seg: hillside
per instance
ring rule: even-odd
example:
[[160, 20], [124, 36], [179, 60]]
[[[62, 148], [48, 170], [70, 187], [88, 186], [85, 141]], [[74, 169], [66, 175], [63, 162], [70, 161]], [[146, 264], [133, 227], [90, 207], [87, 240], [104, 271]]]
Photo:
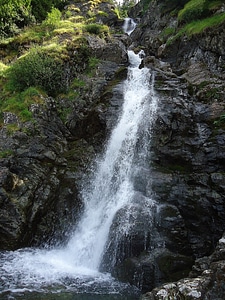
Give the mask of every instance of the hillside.
[[[142, 210], [137, 211], [137, 226], [116, 240], [113, 235], [121, 219], [120, 212], [115, 216], [100, 271], [111, 273], [116, 278], [138, 287], [143, 294], [143, 299], [222, 299], [225, 294], [224, 285], [224, 255], [225, 205], [224, 200], [225, 178], [224, 174], [225, 160], [225, 8], [224, 1], [195, 0], [142, 0], [133, 6], [129, 1], [119, 8], [114, 2], [96, 0], [87, 2], [81, 1], [71, 1], [62, 7], [52, 9], [42, 21], [23, 23], [19, 30], [0, 40], [0, 239], [1, 250], [13, 250], [25, 247], [51, 247], [66, 244], [83, 211], [84, 205], [80, 191], [82, 186], [88, 184], [89, 176], [95, 167], [95, 160], [104, 150], [106, 141], [121, 112], [123, 92], [121, 85], [127, 75], [128, 60], [127, 49], [133, 50], [137, 54], [141, 49], [145, 53], [140, 68], [146, 67], [151, 70], [151, 79], [154, 84], [154, 92], [158, 102], [157, 115], [154, 126], [146, 130], [152, 133], [147, 150], [148, 163], [132, 178], [138, 202], [150, 196], [159, 204], [159, 209], [154, 212], [153, 231]], [[129, 36], [123, 32], [122, 25], [127, 13], [136, 21], [136, 29]], [[117, 259], [112, 265], [111, 256], [115, 251]], [[165, 242], [157, 244], [156, 236]], [[174, 283], [158, 287], [167, 282]]]

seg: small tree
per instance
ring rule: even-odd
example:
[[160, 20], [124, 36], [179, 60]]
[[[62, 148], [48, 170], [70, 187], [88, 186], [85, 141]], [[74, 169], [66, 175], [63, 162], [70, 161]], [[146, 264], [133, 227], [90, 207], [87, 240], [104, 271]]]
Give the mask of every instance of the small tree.
[[23, 91], [29, 87], [38, 87], [46, 91], [49, 95], [54, 96], [58, 93], [63, 92], [66, 88], [63, 63], [59, 59], [50, 56], [40, 48], [32, 50], [29, 54], [19, 59], [7, 70], [7, 74], [9, 82], [9, 89], [17, 91]]
[[0, 37], [6, 37], [15, 33], [22, 27], [28, 24], [34, 20], [32, 17], [31, 10], [31, 0], [0, 0]]
[[32, 12], [38, 22], [40, 22], [44, 20], [53, 7], [60, 9], [62, 9], [65, 5], [67, 1], [68, 0], [31, 0]]

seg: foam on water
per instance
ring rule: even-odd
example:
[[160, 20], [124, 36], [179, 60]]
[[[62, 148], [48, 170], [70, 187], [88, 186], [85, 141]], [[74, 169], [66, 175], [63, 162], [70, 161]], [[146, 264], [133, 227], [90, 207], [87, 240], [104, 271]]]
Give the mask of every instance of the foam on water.
[[[140, 131], [143, 127], [146, 135], [147, 129], [145, 122], [148, 126], [156, 111], [157, 100], [153, 92], [153, 84], [150, 86], [151, 78], [150, 71], [146, 68], [139, 68], [144, 52], [136, 54], [132, 51], [128, 51], [130, 66], [128, 70], [128, 77], [123, 86], [124, 90], [124, 103], [122, 112], [108, 142], [104, 156], [99, 162], [95, 175], [89, 187], [85, 188], [82, 192], [85, 207], [83, 215], [69, 242], [65, 247], [49, 250], [28, 248], [15, 251], [1, 252], [0, 257], [0, 288], [2, 292], [10, 291], [15, 292], [26, 290], [31, 291], [67, 290], [71, 289], [76, 292], [81, 291], [103, 291], [109, 293], [114, 293], [124, 289], [125, 285], [117, 282], [108, 274], [103, 274], [98, 271], [102, 259], [110, 228], [116, 213], [131, 202], [134, 196], [134, 190], [131, 178], [135, 167], [135, 155]], [[122, 224], [129, 229], [129, 219]], [[141, 152], [144, 153], [145, 143]]]

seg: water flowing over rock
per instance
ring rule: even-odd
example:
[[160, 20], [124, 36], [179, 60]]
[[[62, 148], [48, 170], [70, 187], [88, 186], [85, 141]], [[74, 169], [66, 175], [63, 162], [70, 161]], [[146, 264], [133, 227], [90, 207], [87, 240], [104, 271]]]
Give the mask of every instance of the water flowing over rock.
[[[99, 61], [93, 77], [85, 78], [86, 88], [79, 88], [79, 100], [73, 104], [62, 96], [60, 100], [45, 97], [45, 106], [33, 106], [32, 111], [35, 117], [35, 123], [22, 125], [16, 116], [10, 113], [4, 114], [4, 125], [0, 130], [0, 147], [9, 154], [0, 159], [0, 239], [1, 251], [40, 245], [53, 248], [52, 252], [44, 251], [40, 253], [44, 265], [53, 259], [55, 279], [59, 280], [62, 270], [57, 268], [60, 263], [71, 276], [70, 253], [68, 249], [68, 261], [64, 262], [65, 252], [60, 252], [76, 229], [89, 198], [82, 197], [81, 190], [89, 183], [91, 170], [96, 170], [96, 158], [103, 154], [110, 135], [123, 109], [124, 82], [129, 71], [127, 48], [144, 54], [138, 62], [140, 72], [145, 72], [144, 82], [150, 89], [140, 105], [157, 98], [157, 113], [145, 108], [141, 124], [137, 130], [138, 136], [134, 143], [133, 162], [130, 170], [131, 192], [129, 183], [121, 187], [120, 192], [125, 196], [127, 202], [111, 215], [111, 225], [107, 223], [106, 241], [93, 235], [89, 240], [92, 246], [86, 249], [79, 259], [86, 261], [86, 267], [92, 265], [103, 273], [93, 273], [101, 283], [109, 280], [101, 274], [108, 272], [117, 279], [135, 286], [144, 294], [141, 299], [208, 299], [217, 300], [225, 298], [224, 273], [225, 187], [224, 167], [225, 163], [225, 128], [221, 118], [225, 112], [224, 25], [189, 38], [181, 37], [174, 43], [168, 44], [161, 34], [165, 26], [175, 29], [178, 25], [174, 15], [161, 11], [161, 1], [151, 1], [149, 8], [143, 14], [143, 4], [141, 0], [129, 13], [138, 25], [128, 34], [115, 34], [108, 41], [92, 35], [87, 38], [88, 48]], [[120, 164], [126, 165], [122, 158], [111, 170], [111, 181], [103, 176], [108, 188], [115, 185], [125, 174], [118, 171]], [[107, 9], [109, 15], [97, 20], [116, 28], [122, 25], [113, 14], [109, 4], [102, 3], [102, 10]], [[18, 124], [21, 129], [9, 135], [6, 124]], [[96, 214], [96, 223], [110, 207], [106, 206]], [[40, 250], [26, 250], [23, 255], [31, 258]], [[12, 254], [12, 261], [17, 263], [23, 249]], [[71, 111], [63, 122], [60, 113], [64, 108]], [[89, 256], [93, 248], [102, 249], [96, 251], [95, 261]], [[119, 150], [129, 154], [130, 148], [126, 144]], [[106, 193], [105, 202], [111, 197], [117, 199], [116, 189], [113, 196]], [[135, 87], [136, 98], [141, 94], [141, 87]], [[9, 261], [7, 265], [9, 273], [15, 271]], [[85, 4], [80, 2], [84, 14], [88, 14]], [[82, 230], [78, 240], [81, 244], [85, 234]], [[90, 283], [76, 274], [83, 285]], [[73, 249], [78, 242], [74, 236], [74, 242], [68, 247]], [[1, 261], [8, 257], [2, 252]], [[85, 268], [80, 272], [88, 275]], [[102, 182], [98, 182], [98, 188], [102, 187]], [[32, 266], [32, 258], [28, 265]], [[85, 219], [87, 227], [89, 220]]]

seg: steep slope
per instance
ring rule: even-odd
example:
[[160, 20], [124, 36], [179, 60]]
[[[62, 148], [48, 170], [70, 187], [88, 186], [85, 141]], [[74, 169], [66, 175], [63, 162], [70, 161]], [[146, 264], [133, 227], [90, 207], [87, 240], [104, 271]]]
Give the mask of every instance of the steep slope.
[[[1, 159], [0, 184], [0, 243], [2, 249], [15, 249], [23, 246], [64, 243], [70, 231], [77, 221], [83, 206], [79, 193], [80, 184], [85, 182], [83, 174], [88, 174], [93, 158], [103, 150], [103, 145], [121, 107], [121, 91], [112, 88], [126, 76], [127, 58], [127, 47], [136, 50], [144, 49], [146, 54], [141, 66], [149, 67], [155, 77], [154, 89], [159, 103], [158, 114], [152, 133], [152, 139], [148, 149], [149, 162], [133, 179], [138, 202], [150, 195], [158, 204], [159, 209], [154, 211], [154, 233], [148, 219], [143, 215], [145, 208], [136, 212], [138, 226], [116, 241], [113, 234], [120, 219], [120, 213], [115, 218], [102, 269], [111, 272], [116, 278], [137, 285], [144, 293], [165, 282], [171, 282], [187, 277], [195, 261], [193, 276], [201, 275], [205, 268], [210, 270], [197, 280], [204, 289], [192, 294], [188, 294], [196, 280], [189, 279], [175, 283], [146, 295], [146, 299], [173, 299], [174, 294], [193, 299], [216, 299], [224, 295], [223, 283], [224, 254], [222, 234], [225, 229], [224, 174], [225, 126], [224, 70], [224, 25], [222, 21], [197, 33], [189, 33], [187, 24], [181, 12], [184, 6], [170, 6], [168, 1], [140, 1], [130, 13], [138, 24], [134, 32], [129, 36], [116, 32], [121, 25], [111, 4], [103, 1], [90, 2], [76, 1], [68, 5], [65, 15], [67, 27], [47, 23], [43, 37], [37, 29], [30, 40], [24, 34], [1, 44], [2, 69], [12, 66], [19, 56], [25, 55], [34, 44], [41, 47], [41, 53], [54, 59], [62, 68], [64, 77], [57, 81], [58, 93], [51, 89], [54, 77], [47, 93], [38, 87], [33, 90], [12, 92], [5, 87], [8, 79], [3, 69], [1, 85], [3, 90], [1, 98], [2, 121], [0, 132]], [[223, 15], [224, 3], [209, 9], [207, 17]], [[113, 267], [110, 260], [112, 251], [117, 252], [117, 259]], [[14, 105], [15, 98], [17, 104], [25, 100], [26, 111]], [[219, 240], [217, 251], [212, 254]]]
[[[119, 35], [116, 39], [110, 34], [108, 25], [113, 27], [117, 25], [118, 19], [113, 6], [107, 2], [85, 3], [78, 1], [67, 6], [60, 21], [50, 18], [39, 25], [29, 28], [12, 38], [1, 41], [1, 55], [2, 65], [1, 84], [2, 92], [1, 96], [0, 161], [1, 168], [0, 175], [1, 186], [0, 193], [0, 241], [1, 249], [14, 249], [24, 246], [44, 244], [54, 244], [58, 241], [65, 241], [70, 230], [75, 224], [82, 206], [79, 196], [78, 189], [83, 172], [88, 172], [92, 158], [102, 149], [102, 144], [107, 134], [108, 121], [107, 116], [112, 114], [108, 109], [113, 87], [119, 78], [123, 78], [125, 67], [120, 66], [127, 63], [127, 56], [125, 46]], [[127, 37], [121, 38], [126, 42]], [[52, 18], [56, 16], [54, 10]]]
[[[154, 69], [156, 73], [156, 89], [161, 99], [158, 118], [155, 129], [155, 138], [152, 145], [153, 155], [152, 170], [153, 174], [152, 187], [157, 199], [163, 203], [175, 205], [184, 221], [184, 227], [180, 227], [167, 213], [162, 215], [161, 226], [167, 240], [166, 247], [173, 251], [178, 251], [182, 241], [189, 244], [197, 261], [190, 276], [201, 276], [194, 279], [190, 278], [155, 290], [142, 299], [173, 299], [177, 297], [192, 299], [220, 299], [224, 297], [224, 289], [221, 283], [224, 279], [224, 243], [222, 238], [214, 253], [208, 259], [201, 258], [212, 253], [224, 230], [225, 207], [224, 198], [224, 164], [225, 136], [224, 125], [225, 99], [224, 95], [225, 57], [224, 3], [221, 1], [218, 6], [211, 7], [204, 16], [199, 15], [195, 21], [181, 19], [182, 14], [189, 6], [190, 1], [184, 6], [169, 6], [167, 1], [150, 1], [148, 9], [143, 12], [145, 2], [140, 2], [131, 13], [140, 22], [132, 37], [134, 41], [134, 47], [141, 46], [148, 55], [144, 61], [145, 65]], [[161, 272], [168, 272], [167, 281], [174, 281], [173, 275], [183, 268], [169, 256], [161, 268]], [[169, 239], [176, 240], [176, 246], [170, 245]], [[206, 2], [212, 5], [210, 1]]]

